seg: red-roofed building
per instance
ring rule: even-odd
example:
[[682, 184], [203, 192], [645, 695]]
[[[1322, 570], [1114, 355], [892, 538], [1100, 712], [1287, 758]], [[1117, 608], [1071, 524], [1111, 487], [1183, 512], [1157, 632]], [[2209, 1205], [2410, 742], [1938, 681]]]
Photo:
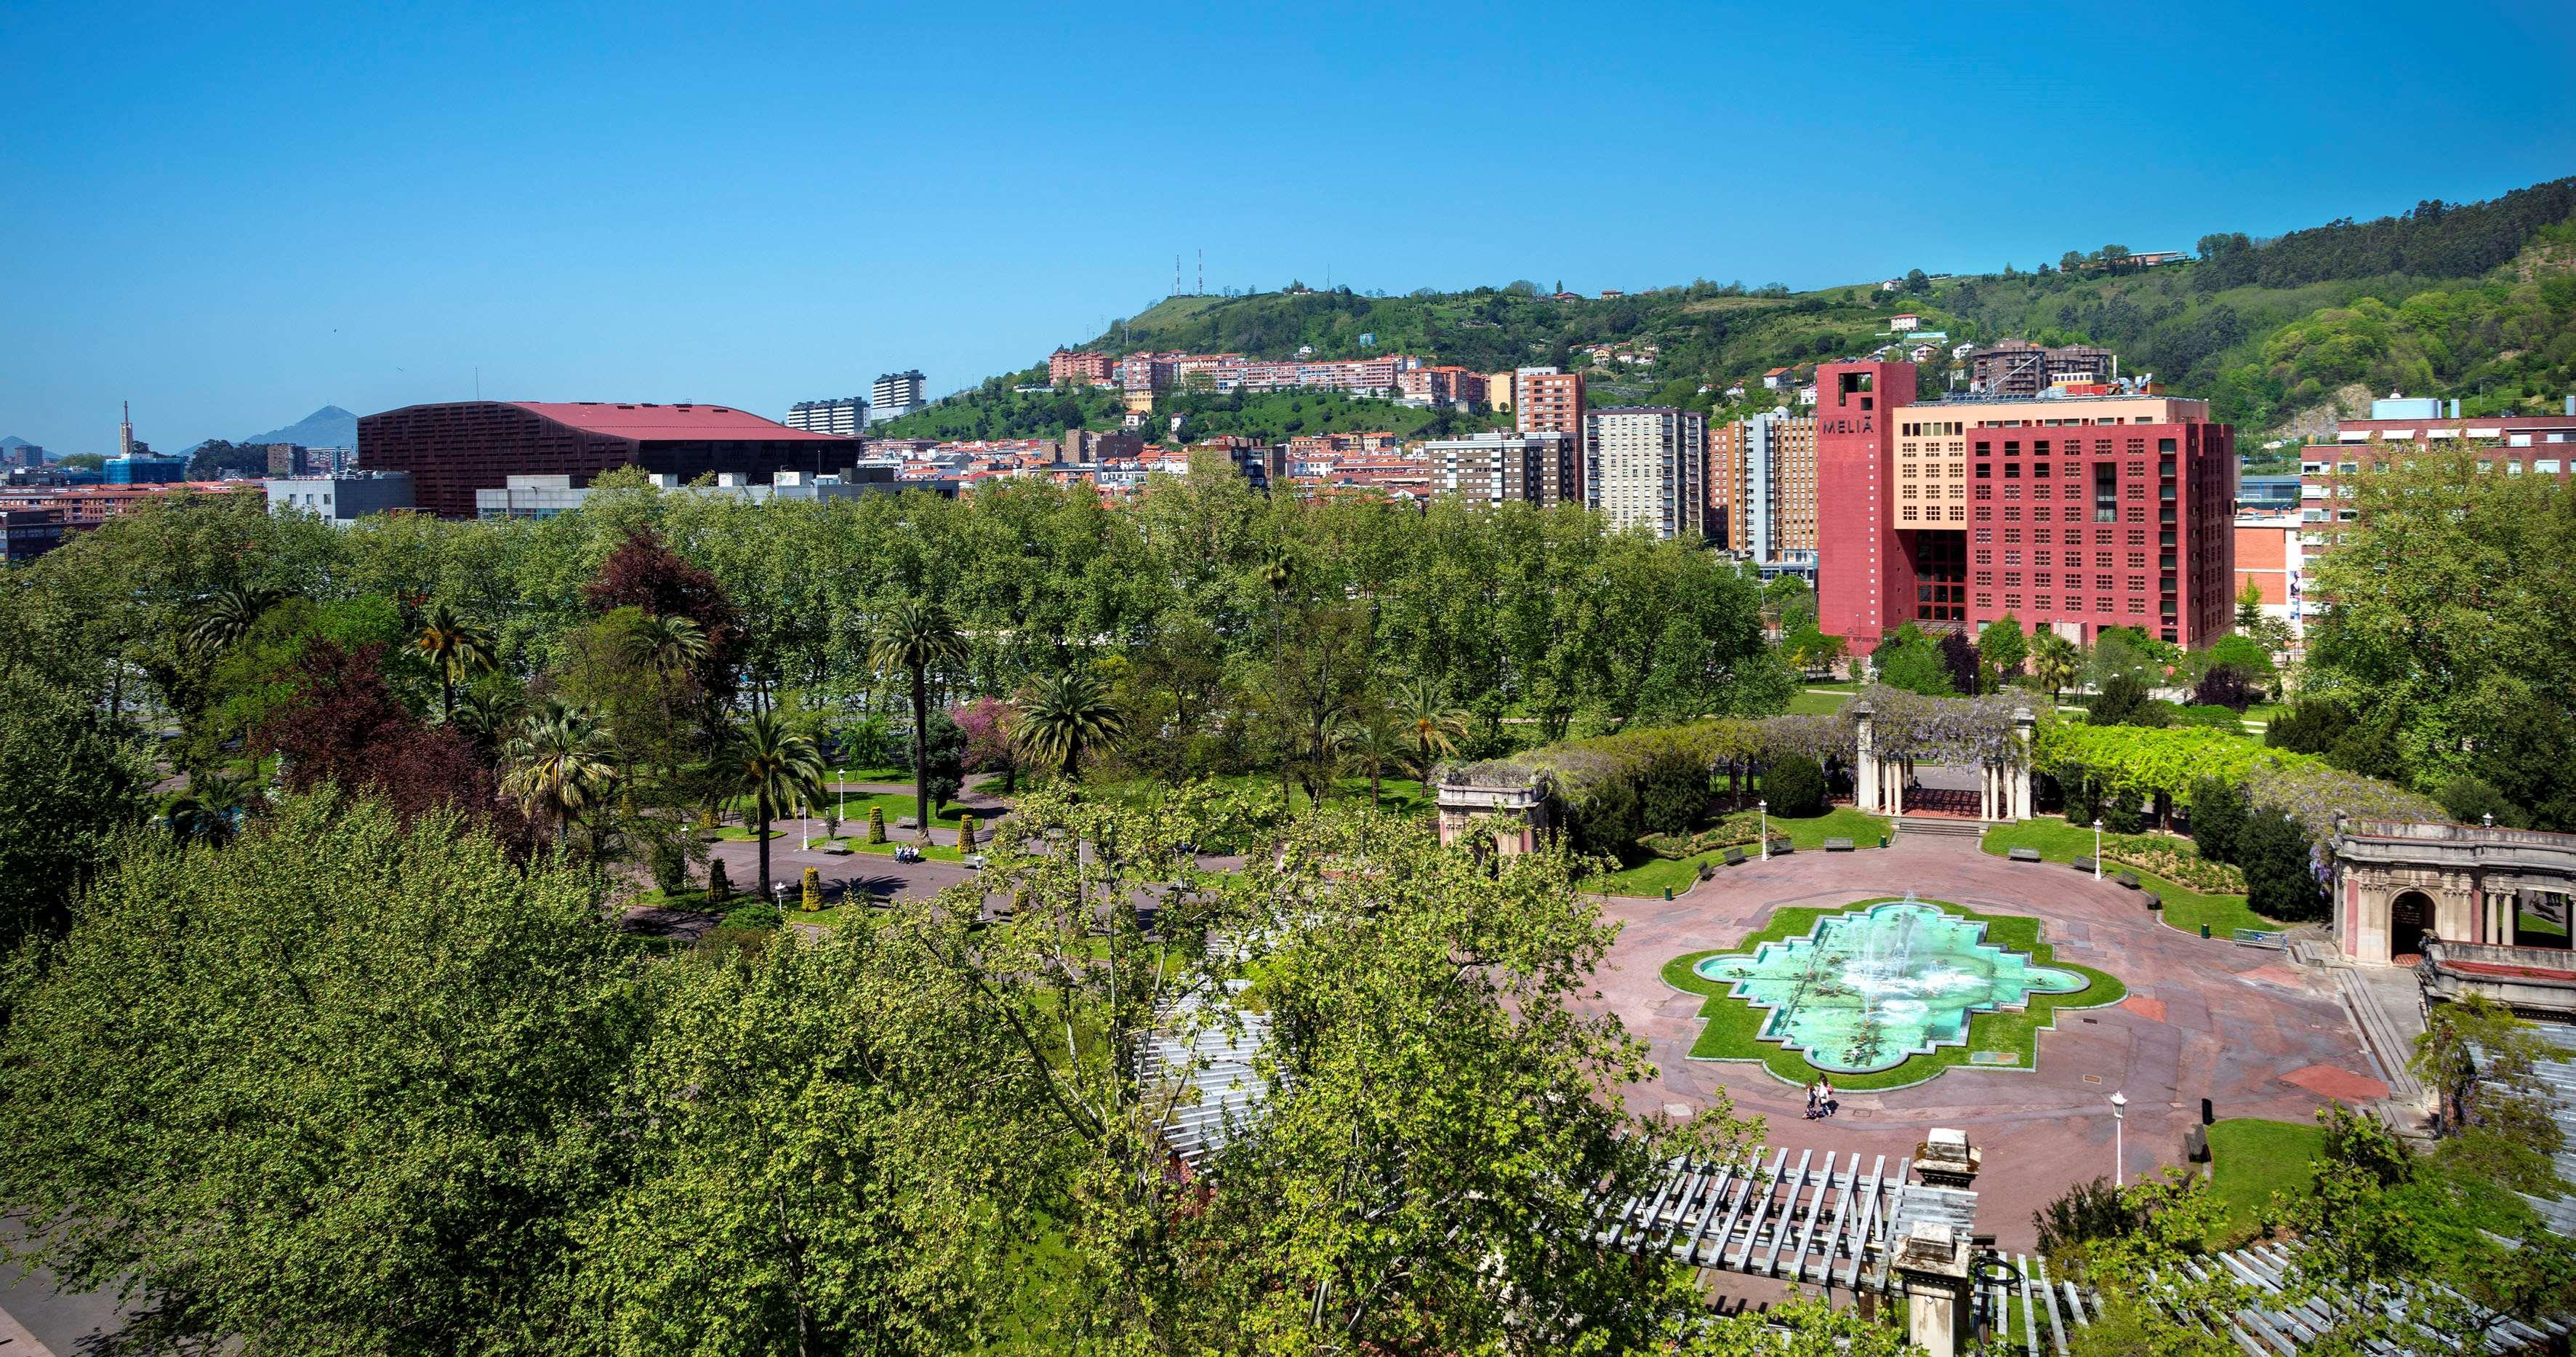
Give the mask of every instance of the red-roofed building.
[[689, 481], [708, 473], [740, 473], [752, 484], [768, 484], [780, 469], [821, 475], [847, 471], [861, 452], [860, 440], [793, 429], [734, 407], [696, 403], [506, 402], [427, 403], [366, 416], [359, 421], [359, 463], [372, 471], [409, 471], [418, 509], [447, 518], [475, 517], [475, 490], [501, 488], [511, 475], [566, 475], [578, 489], [602, 472], [629, 464]]

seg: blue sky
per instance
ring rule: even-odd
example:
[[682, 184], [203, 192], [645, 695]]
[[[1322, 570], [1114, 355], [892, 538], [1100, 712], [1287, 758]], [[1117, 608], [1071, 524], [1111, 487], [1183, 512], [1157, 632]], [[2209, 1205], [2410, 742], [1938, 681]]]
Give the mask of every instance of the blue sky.
[[1395, 291], [1530, 279], [1588, 290], [1709, 279], [1816, 286], [1903, 271], [2025, 267], [2072, 247], [2183, 248], [2215, 228], [2264, 232], [2494, 193], [2576, 170], [2576, 94], [2552, 76], [2576, 62], [2576, 18], [2561, 4], [2166, 6], [2114, 9], [2092, 30], [2042, 6], [939, 5], [797, 8], [1, 5], [0, 429], [70, 452], [111, 448], [118, 400], [133, 400], [139, 434], [165, 448], [264, 430], [331, 402], [361, 412], [473, 393], [511, 399], [721, 400], [775, 415], [794, 399], [861, 392], [879, 370], [920, 366], [939, 392], [1033, 361], [1166, 293], [1174, 255], [1206, 249], [1209, 288], [1325, 281]]

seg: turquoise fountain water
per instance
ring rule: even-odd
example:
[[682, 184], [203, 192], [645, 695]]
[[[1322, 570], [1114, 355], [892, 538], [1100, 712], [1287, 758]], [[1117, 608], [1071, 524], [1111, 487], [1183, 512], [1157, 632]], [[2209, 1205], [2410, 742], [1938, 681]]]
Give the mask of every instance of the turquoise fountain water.
[[1970, 1014], [2026, 1006], [2031, 993], [2064, 994], [2084, 990], [2090, 982], [2078, 972], [2035, 965], [2030, 956], [1984, 941], [1985, 924], [1950, 915], [1911, 898], [1820, 919], [1808, 936], [1759, 944], [1753, 952], [1705, 957], [1695, 968], [1704, 979], [1732, 983], [1731, 995], [1771, 1012], [1757, 1035], [1800, 1051], [1811, 1064], [1832, 1072], [1862, 1073], [1891, 1068], [1912, 1055], [1966, 1042]]

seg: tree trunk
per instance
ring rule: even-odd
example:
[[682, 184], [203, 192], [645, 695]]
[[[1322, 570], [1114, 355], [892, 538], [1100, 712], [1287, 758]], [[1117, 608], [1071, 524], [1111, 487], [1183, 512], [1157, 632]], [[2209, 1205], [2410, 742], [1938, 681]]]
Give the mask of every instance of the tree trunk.
[[444, 723], [452, 727], [454, 702], [452, 674], [443, 662], [440, 667], [442, 690], [442, 713]]
[[770, 871], [771, 863], [769, 841], [770, 820], [765, 805], [755, 801], [758, 822], [755, 828], [758, 869], [758, 883], [759, 897], [764, 903], [772, 899]]
[[917, 825], [920, 839], [926, 843], [930, 840], [931, 817], [927, 781], [927, 704], [926, 677], [923, 669], [915, 668], [912, 672], [911, 696], [915, 726], [913, 759], [915, 776]]

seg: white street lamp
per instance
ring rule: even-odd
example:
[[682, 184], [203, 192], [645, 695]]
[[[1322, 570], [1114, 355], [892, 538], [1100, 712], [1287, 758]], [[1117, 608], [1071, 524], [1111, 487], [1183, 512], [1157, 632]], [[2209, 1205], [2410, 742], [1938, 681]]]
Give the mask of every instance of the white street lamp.
[[2098, 818], [2093, 821], [2094, 841], [2094, 851], [2093, 855], [2094, 867], [2093, 876], [2097, 881], [2102, 879], [2101, 860], [2101, 833], [2104, 823]]
[[2115, 1189], [2124, 1186], [2124, 1111], [2126, 1100], [2123, 1093], [2116, 1091], [2109, 1098], [2115, 1122]]
[[1767, 798], [1757, 801], [1760, 829], [1761, 859], [1767, 861], [1768, 855], [1767, 810]]

